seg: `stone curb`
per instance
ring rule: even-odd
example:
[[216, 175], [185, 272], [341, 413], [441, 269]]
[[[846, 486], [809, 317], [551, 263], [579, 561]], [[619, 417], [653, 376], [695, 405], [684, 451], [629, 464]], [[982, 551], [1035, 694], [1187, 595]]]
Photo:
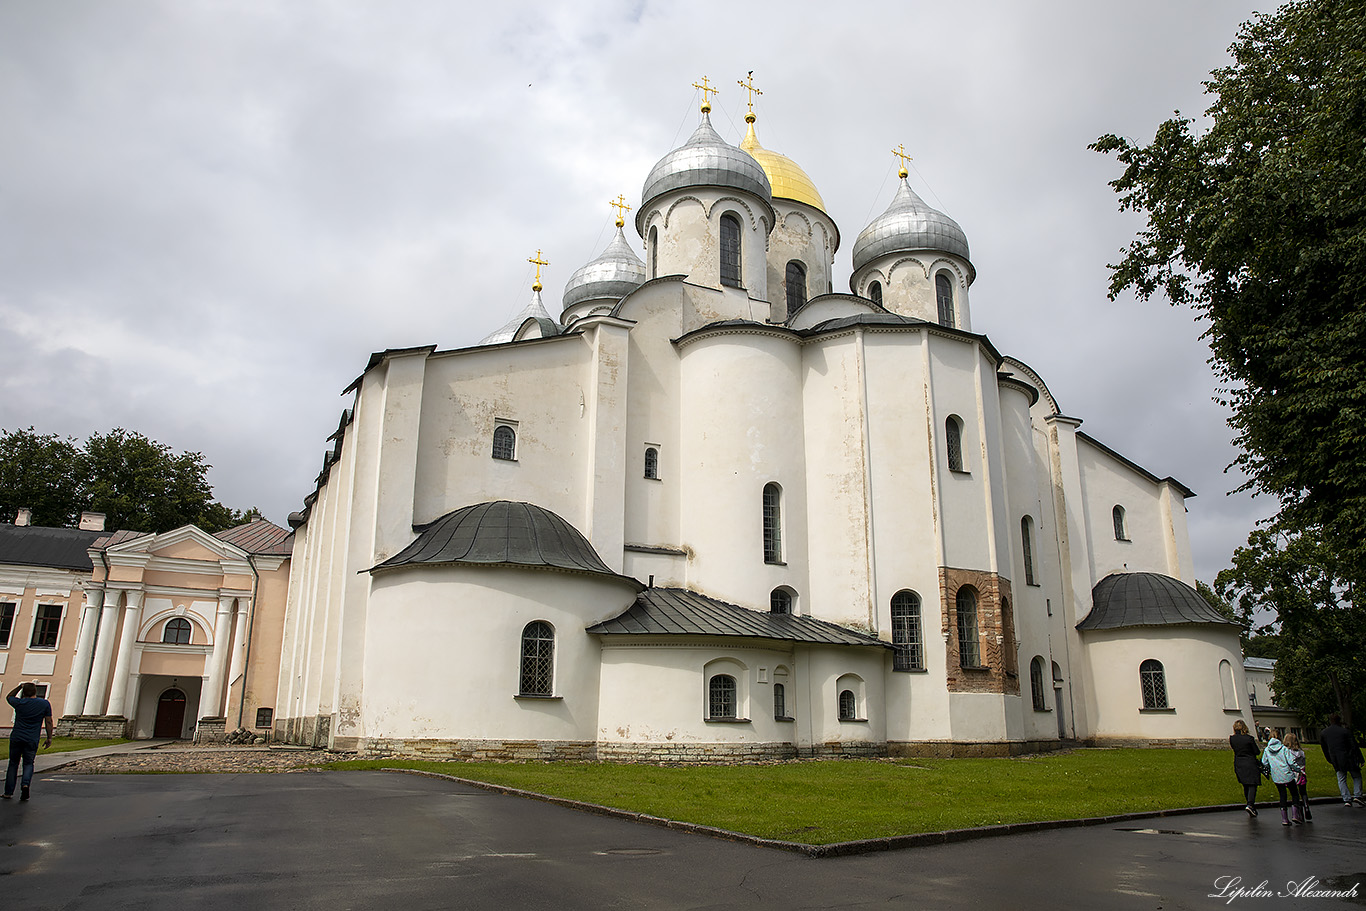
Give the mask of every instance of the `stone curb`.
[[[1119, 822], [1239, 810], [1245, 807], [1241, 804], [1180, 808], [1088, 818], [1027, 822], [923, 833], [818, 845], [762, 838], [719, 828], [689, 823], [511, 787], [425, 770], [391, 767], [380, 770], [444, 779], [505, 795], [537, 800], [587, 813], [800, 854], [816, 858], [848, 856], [1058, 829], [1110, 824]], [[1341, 803], [1340, 797], [1322, 797], [1309, 800], [1311, 804]], [[1260, 809], [1276, 809], [1280, 804], [1269, 802], [1255, 805]]]

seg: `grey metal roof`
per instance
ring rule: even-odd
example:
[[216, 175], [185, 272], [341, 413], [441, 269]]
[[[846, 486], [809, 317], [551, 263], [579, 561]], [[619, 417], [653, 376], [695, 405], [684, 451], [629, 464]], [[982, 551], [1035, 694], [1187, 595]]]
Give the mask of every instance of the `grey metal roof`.
[[216, 533], [215, 537], [255, 555], [288, 556], [292, 553], [293, 533], [264, 519], [255, 519], [248, 523]]
[[37, 526], [17, 526], [6, 523], [0, 525], [0, 564], [50, 567], [90, 573], [93, 568], [86, 550], [99, 539], [106, 536], [106, 532]]
[[638, 287], [646, 281], [646, 267], [628, 244], [621, 226], [617, 225], [614, 239], [600, 256], [576, 270], [566, 284], [562, 300], [564, 310], [583, 301], [605, 299], [618, 300]]
[[903, 177], [896, 196], [886, 211], [871, 222], [858, 236], [852, 252], [853, 269], [856, 273], [862, 266], [884, 254], [925, 250], [950, 253], [970, 262], [968, 241], [962, 229], [952, 218], [928, 205], [911, 189], [907, 178]]
[[1272, 659], [1255, 657], [1246, 657], [1243, 662], [1245, 669], [1251, 669], [1269, 671], [1274, 671], [1276, 664], [1276, 659]]
[[635, 602], [622, 614], [588, 628], [589, 633], [605, 635], [679, 635], [759, 638], [815, 644], [892, 647], [880, 639], [827, 622], [807, 617], [756, 611], [683, 589], [671, 588], [649, 588], [639, 594]]
[[550, 316], [542, 303], [540, 291], [535, 289], [528, 305], [501, 327], [481, 340], [478, 345], [492, 345], [506, 343], [512, 341], [517, 331], [527, 319], [543, 320], [555, 328], [555, 334], [559, 333], [559, 326]]
[[1220, 614], [1201, 597], [1197, 590], [1183, 582], [1162, 574], [1143, 572], [1110, 574], [1093, 587], [1093, 606], [1091, 612], [1075, 627], [1079, 630], [1097, 630], [1144, 626], [1204, 624], [1238, 625]]
[[771, 208], [772, 190], [767, 174], [757, 160], [747, 152], [724, 141], [711, 125], [709, 115], [704, 113], [700, 124], [685, 144], [669, 153], [656, 163], [647, 176], [641, 195], [642, 203], [637, 213], [637, 231], [643, 234], [643, 220], [650, 204], [656, 197], [675, 190], [701, 186], [723, 187], [742, 190], [760, 198]]
[[418, 538], [402, 551], [372, 568], [372, 572], [405, 566], [462, 564], [511, 565], [551, 568], [607, 575], [639, 583], [608, 568], [585, 537], [566, 520], [549, 510], [530, 503], [501, 500], [472, 505], [454, 511], [418, 529]]

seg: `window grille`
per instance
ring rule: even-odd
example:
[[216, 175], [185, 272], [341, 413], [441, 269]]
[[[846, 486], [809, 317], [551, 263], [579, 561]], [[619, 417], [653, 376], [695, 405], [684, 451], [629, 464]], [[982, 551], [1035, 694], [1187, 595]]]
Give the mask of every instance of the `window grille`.
[[1124, 541], [1128, 540], [1125, 527], [1125, 509], [1120, 505], [1115, 505], [1112, 511], [1115, 539], [1120, 541]]
[[948, 466], [951, 471], [964, 471], [962, 448], [962, 431], [958, 419], [951, 415], [946, 421], [945, 432]]
[[769, 563], [782, 563], [781, 525], [781, 489], [777, 483], [769, 483], [764, 486], [762, 504], [764, 562]]
[[173, 618], [167, 622], [163, 634], [163, 643], [178, 644], [190, 644], [192, 628], [189, 621], [183, 618]]
[[722, 284], [739, 287], [741, 283], [741, 227], [738, 217], [726, 212], [720, 219], [720, 280]]
[[1164, 709], [1169, 707], [1165, 681], [1165, 675], [1163, 666], [1160, 662], [1153, 659], [1147, 659], [1140, 666], [1140, 676], [1144, 709]]
[[507, 460], [515, 460], [515, 449], [516, 433], [510, 425], [500, 424], [494, 429], [492, 455], [494, 459]]
[[976, 594], [970, 587], [964, 586], [958, 590], [956, 597], [956, 618], [960, 660], [960, 666], [965, 667], [981, 667]]
[[30, 647], [37, 648], [56, 648], [59, 638], [62, 610], [61, 605], [38, 605], [36, 609], [36, 618]]
[[775, 719], [782, 719], [787, 717], [785, 698], [785, 685], [780, 683], [775, 683], [773, 687], [774, 709], [774, 715]]
[[709, 719], [735, 719], [737, 715], [736, 681], [731, 675], [716, 675], [709, 680]]
[[772, 614], [791, 614], [792, 598], [791, 593], [786, 590], [781, 588], [777, 588], [772, 591], [770, 597], [770, 609]]
[[856, 719], [856, 710], [857, 706], [855, 694], [852, 690], [845, 689], [840, 692], [838, 702], [839, 721], [851, 721]]
[[952, 284], [947, 273], [941, 272], [936, 275], [936, 293], [939, 323], [944, 326], [951, 327], [955, 326], [954, 302]]
[[254, 727], [259, 728], [268, 728], [272, 726], [273, 712], [273, 708], [258, 708]]
[[902, 591], [894, 595], [891, 602], [892, 640], [894, 648], [894, 670], [902, 671], [921, 670], [925, 669], [921, 621], [921, 604], [918, 595], [910, 591]]
[[658, 458], [658, 449], [654, 447], [647, 447], [644, 456], [644, 478], [649, 479], [659, 479]]
[[1026, 516], [1021, 519], [1021, 534], [1025, 579], [1027, 585], [1036, 585], [1034, 570], [1032, 546], [1031, 518]]
[[1031, 661], [1030, 674], [1031, 688], [1033, 703], [1034, 711], [1046, 711], [1047, 709], [1044, 687], [1044, 668], [1042, 656], [1037, 656]]
[[521, 641], [521, 661], [519, 691], [520, 695], [541, 696], [553, 695], [553, 668], [554, 632], [550, 625], [542, 621], [533, 621], [524, 628]]
[[9, 647], [17, 606], [15, 602], [0, 603], [0, 647]]
[[807, 277], [804, 265], [796, 260], [788, 262], [786, 269], [786, 290], [787, 312], [789, 318], [804, 306], [807, 300]]
[[881, 306], [883, 302], [883, 292], [880, 282], [874, 281], [869, 284], [868, 295], [869, 299], [873, 301], [877, 305]]

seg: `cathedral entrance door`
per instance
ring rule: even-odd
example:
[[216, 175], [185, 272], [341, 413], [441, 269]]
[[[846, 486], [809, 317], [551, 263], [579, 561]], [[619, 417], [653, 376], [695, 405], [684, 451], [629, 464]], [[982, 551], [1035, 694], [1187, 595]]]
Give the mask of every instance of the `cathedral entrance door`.
[[178, 689], [171, 688], [163, 693], [158, 702], [153, 734], [154, 738], [181, 738], [183, 734], [183, 726], [186, 707], [186, 695]]

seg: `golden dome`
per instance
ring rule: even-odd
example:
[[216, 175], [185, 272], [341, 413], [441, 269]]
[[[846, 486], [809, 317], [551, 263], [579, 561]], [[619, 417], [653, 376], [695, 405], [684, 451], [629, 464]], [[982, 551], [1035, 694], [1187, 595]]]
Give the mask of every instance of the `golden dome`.
[[754, 127], [752, 114], [745, 118], [749, 123], [747, 133], [739, 146], [759, 162], [770, 182], [773, 197], [779, 197], [804, 203], [825, 212], [824, 203], [814, 184], [801, 167], [786, 156], [761, 148]]

